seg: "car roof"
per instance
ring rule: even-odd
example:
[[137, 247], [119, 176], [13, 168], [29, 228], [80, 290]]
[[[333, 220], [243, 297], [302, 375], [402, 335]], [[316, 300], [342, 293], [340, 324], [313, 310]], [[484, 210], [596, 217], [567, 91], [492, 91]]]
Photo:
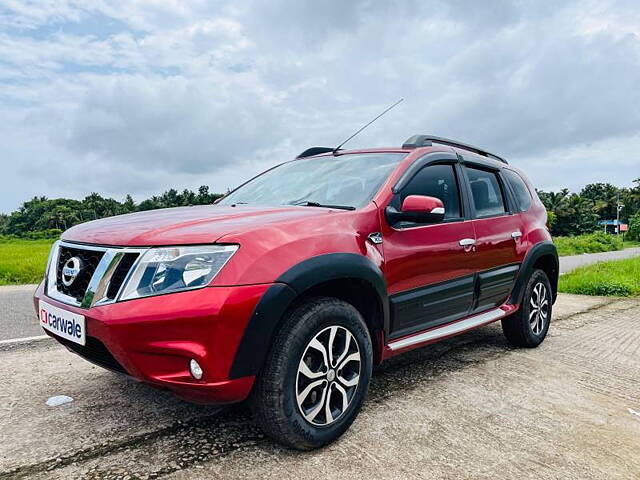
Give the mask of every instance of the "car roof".
[[[480, 164], [494, 168], [501, 168], [508, 165], [491, 157], [482, 156], [464, 149], [442, 145], [429, 146], [413, 148], [390, 147], [365, 148], [349, 150], [341, 150], [337, 152], [336, 156], [355, 154], [380, 153], [400, 153], [411, 154], [411, 161], [430, 153], [438, 152], [453, 153], [459, 155], [464, 161], [468, 161], [472, 163]], [[330, 152], [323, 153], [301, 158], [316, 158], [332, 156], [334, 154]]]

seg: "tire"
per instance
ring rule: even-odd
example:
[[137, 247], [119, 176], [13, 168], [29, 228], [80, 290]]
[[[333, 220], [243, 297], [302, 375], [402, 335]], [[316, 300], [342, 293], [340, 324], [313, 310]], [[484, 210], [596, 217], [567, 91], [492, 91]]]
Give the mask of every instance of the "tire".
[[[256, 422], [266, 434], [281, 444], [300, 450], [308, 450], [324, 446], [341, 436], [349, 427], [356, 417], [367, 394], [372, 368], [372, 346], [368, 329], [359, 312], [350, 304], [334, 298], [322, 297], [310, 300], [291, 311], [277, 334], [262, 371], [256, 381], [250, 402]], [[318, 343], [327, 353], [330, 343], [336, 351], [326, 357], [333, 358], [328, 367]], [[328, 409], [325, 399], [330, 400]]]
[[538, 269], [533, 271], [527, 283], [520, 308], [516, 313], [502, 320], [502, 327], [504, 335], [511, 344], [518, 347], [533, 348], [541, 344], [547, 335], [552, 315], [552, 291], [550, 282], [546, 274], [543, 270]]

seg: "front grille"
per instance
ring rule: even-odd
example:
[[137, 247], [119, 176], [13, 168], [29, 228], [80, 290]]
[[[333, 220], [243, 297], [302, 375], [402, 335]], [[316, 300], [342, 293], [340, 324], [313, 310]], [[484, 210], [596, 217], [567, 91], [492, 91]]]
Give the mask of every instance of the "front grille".
[[[55, 244], [52, 254], [52, 263], [48, 269], [46, 283], [46, 291], [48, 296], [64, 303], [85, 308], [107, 304], [115, 302], [120, 291], [137, 261], [148, 248], [85, 246], [61, 241]], [[78, 274], [67, 287], [62, 280], [71, 280], [71, 276], [63, 275], [64, 268], [67, 263], [74, 269], [80, 268]], [[66, 273], [73, 274], [72, 268]], [[74, 261], [68, 262], [74, 257]]]
[[[56, 273], [57, 279], [57, 288], [59, 292], [72, 297], [79, 302], [81, 302], [89, 285], [89, 283], [98, 265], [104, 254], [104, 251], [90, 250], [77, 248], [73, 248], [66, 246], [60, 246], [59, 254]], [[81, 266], [80, 272], [73, 282], [68, 286], [63, 285], [62, 270], [67, 261], [74, 257], [79, 258]]]
[[112, 300], [115, 299], [126, 277], [139, 255], [138, 253], [125, 253], [116, 268], [111, 279], [107, 290], [106, 297]]
[[70, 350], [87, 360], [101, 367], [120, 373], [129, 374], [124, 368], [113, 356], [107, 348], [101, 341], [94, 337], [86, 336], [86, 345], [81, 345], [56, 336], [55, 338], [62, 344]]

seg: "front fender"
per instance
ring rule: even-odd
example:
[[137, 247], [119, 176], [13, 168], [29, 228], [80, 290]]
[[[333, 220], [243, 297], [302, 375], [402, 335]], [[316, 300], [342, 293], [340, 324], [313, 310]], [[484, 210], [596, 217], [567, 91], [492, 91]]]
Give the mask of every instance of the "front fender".
[[389, 307], [386, 284], [382, 270], [369, 259], [361, 255], [349, 253], [332, 253], [312, 257], [295, 265], [283, 273], [265, 293], [256, 307], [248, 323], [237, 351], [228, 377], [232, 379], [250, 375], [257, 375], [262, 367], [285, 313], [297, 298], [313, 287], [335, 280], [353, 279], [367, 282], [376, 292], [382, 308], [384, 326], [388, 326], [389, 316]]

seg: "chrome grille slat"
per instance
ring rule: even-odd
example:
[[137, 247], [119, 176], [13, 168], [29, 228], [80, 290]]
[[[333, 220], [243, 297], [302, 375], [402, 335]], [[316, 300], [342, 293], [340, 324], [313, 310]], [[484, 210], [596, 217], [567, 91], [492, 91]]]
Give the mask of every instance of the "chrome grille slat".
[[[54, 244], [47, 269], [46, 282], [47, 296], [67, 304], [85, 308], [112, 303], [116, 301], [127, 277], [146, 248], [111, 247], [77, 244], [61, 241]], [[65, 262], [74, 255], [82, 259], [84, 264], [84, 275], [80, 274], [70, 287], [66, 287], [62, 282], [62, 268]], [[80, 283], [75, 284], [79, 279]]]

